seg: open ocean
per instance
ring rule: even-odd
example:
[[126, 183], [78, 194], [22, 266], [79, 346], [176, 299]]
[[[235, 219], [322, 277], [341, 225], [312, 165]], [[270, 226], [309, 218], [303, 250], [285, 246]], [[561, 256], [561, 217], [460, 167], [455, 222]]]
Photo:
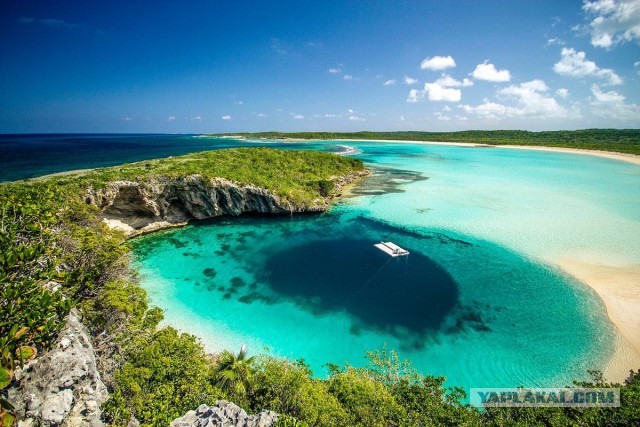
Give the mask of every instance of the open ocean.
[[[40, 135], [0, 138], [1, 179], [7, 180], [224, 147], [265, 145], [288, 148], [305, 148], [347, 153], [364, 161], [375, 173], [358, 188], [356, 196], [342, 200], [328, 214], [287, 217], [259, 217], [219, 218], [134, 239], [133, 260], [152, 303], [165, 310], [165, 323], [199, 336], [209, 351], [237, 350], [245, 343], [252, 354], [264, 352], [307, 361], [317, 375], [324, 375], [327, 363], [363, 365], [365, 351], [389, 346], [414, 363], [421, 372], [447, 376], [448, 384], [465, 387], [562, 386], [585, 377], [588, 369], [602, 369], [611, 356], [617, 333], [608, 320], [601, 300], [591, 289], [559, 270], [552, 262], [560, 257], [611, 259], [619, 265], [640, 263], [640, 175], [636, 165], [592, 156], [515, 149], [372, 142], [306, 142], [242, 141], [181, 135]], [[389, 258], [372, 246], [381, 240], [394, 242], [412, 252], [408, 257]]]

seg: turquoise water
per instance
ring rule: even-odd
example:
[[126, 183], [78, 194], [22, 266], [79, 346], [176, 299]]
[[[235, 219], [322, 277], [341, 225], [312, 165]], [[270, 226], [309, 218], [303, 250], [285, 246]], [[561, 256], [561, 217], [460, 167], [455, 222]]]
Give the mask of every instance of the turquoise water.
[[[552, 265], [558, 257], [614, 259], [617, 265], [639, 262], [640, 248], [634, 236], [640, 235], [640, 202], [634, 189], [640, 184], [639, 167], [598, 157], [493, 148], [469, 148], [407, 144], [347, 142], [357, 156], [375, 170], [353, 197], [340, 202], [331, 212], [321, 215], [264, 218], [247, 216], [213, 220], [140, 238], [134, 242], [134, 262], [153, 303], [164, 309], [167, 323], [200, 336], [208, 350], [237, 349], [245, 343], [252, 353], [265, 352], [297, 359], [304, 357], [318, 376], [326, 373], [325, 363], [363, 365], [365, 351], [389, 346], [414, 363], [421, 372], [447, 376], [449, 384], [466, 387], [537, 386], [565, 385], [586, 375], [586, 369], [602, 368], [612, 353], [615, 333], [596, 294]], [[411, 251], [409, 257], [389, 258], [372, 246], [381, 240], [390, 240]], [[307, 147], [337, 151], [336, 144], [317, 142]]]

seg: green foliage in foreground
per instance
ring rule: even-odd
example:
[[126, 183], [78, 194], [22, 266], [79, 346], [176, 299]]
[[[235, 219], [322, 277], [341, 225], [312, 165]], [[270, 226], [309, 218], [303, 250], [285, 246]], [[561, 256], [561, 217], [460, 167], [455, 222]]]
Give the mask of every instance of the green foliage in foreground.
[[345, 133], [333, 132], [304, 132], [292, 133], [274, 132], [252, 133], [237, 133], [232, 135], [261, 138], [326, 139], [381, 140], [402, 140], [475, 143], [494, 145], [523, 145], [561, 147], [600, 150], [636, 154], [640, 154], [640, 129], [584, 129], [586, 130], [547, 131], [535, 132], [516, 130], [504, 130], [486, 131], [474, 130], [454, 132], [429, 132], [413, 131], [379, 132], [366, 131]]
[[[131, 283], [124, 235], [108, 229], [96, 215], [97, 209], [83, 201], [88, 188], [103, 188], [111, 181], [126, 179], [141, 182], [198, 174], [205, 178], [221, 177], [242, 184], [251, 184], [265, 188], [293, 203], [311, 204], [330, 195], [334, 179], [365, 168], [360, 161], [329, 154], [306, 151], [285, 151], [260, 148], [212, 151], [88, 171], [46, 177], [34, 180], [0, 184], [0, 425], [11, 425], [13, 421], [12, 407], [1, 392], [12, 380], [15, 368], [52, 344], [72, 306], [80, 304], [94, 331], [106, 331], [114, 341], [113, 365], [118, 366], [113, 402], [127, 401], [126, 409], [118, 408], [108, 413], [118, 423], [133, 413], [160, 425], [195, 404], [204, 394], [218, 397], [220, 393], [211, 383], [210, 378], [201, 379], [199, 367], [209, 368], [203, 350], [192, 337], [165, 330], [155, 333], [155, 327], [162, 316], [158, 309], [147, 310], [144, 290]], [[181, 363], [164, 364], [179, 353]], [[147, 367], [146, 362], [157, 360], [160, 365]], [[171, 367], [163, 376], [154, 371]]]

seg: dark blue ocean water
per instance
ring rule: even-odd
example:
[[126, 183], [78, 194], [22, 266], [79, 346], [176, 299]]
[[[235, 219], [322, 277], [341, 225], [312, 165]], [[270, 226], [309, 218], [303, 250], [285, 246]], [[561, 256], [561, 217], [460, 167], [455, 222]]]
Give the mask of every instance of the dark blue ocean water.
[[247, 142], [242, 140], [201, 137], [197, 135], [131, 134], [46, 134], [28, 135], [0, 135], [0, 181], [10, 181], [35, 177], [59, 172], [116, 165], [123, 163], [178, 155], [207, 150], [243, 146], [269, 145], [275, 147], [294, 148], [301, 145], [295, 143], [259, 142], [261, 141]]

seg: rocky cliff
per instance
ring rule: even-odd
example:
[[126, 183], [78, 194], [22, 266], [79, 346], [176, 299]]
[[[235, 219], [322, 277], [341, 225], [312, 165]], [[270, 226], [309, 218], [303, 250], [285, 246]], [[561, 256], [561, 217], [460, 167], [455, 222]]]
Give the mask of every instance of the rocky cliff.
[[171, 427], [265, 427], [269, 427], [274, 425], [277, 420], [277, 414], [272, 411], [263, 411], [258, 414], [250, 416], [241, 408], [234, 404], [220, 399], [212, 408], [204, 404], [198, 407], [197, 410], [187, 412], [184, 416], [177, 419], [171, 423]]
[[[325, 211], [330, 207], [331, 199], [340, 195], [342, 188], [369, 172], [365, 170], [333, 179], [334, 189], [328, 194], [306, 203], [293, 203], [265, 189], [250, 185], [240, 185], [227, 179], [217, 178], [210, 179], [195, 175], [173, 178], [160, 177], [137, 181], [114, 181], [100, 189], [88, 188], [85, 195], [85, 202], [97, 206], [103, 218], [110, 226], [124, 230], [130, 236], [187, 223], [193, 219], [204, 219], [226, 215], [239, 215], [244, 213], [281, 214]], [[15, 379], [8, 391], [9, 400], [15, 405], [20, 427], [51, 426], [102, 426], [100, 405], [108, 399], [108, 391], [101, 379], [96, 364], [95, 354], [88, 331], [80, 322], [76, 312], [72, 311], [53, 349], [43, 354], [16, 373]], [[244, 426], [269, 426], [275, 423], [277, 414], [267, 411], [249, 417], [245, 411], [231, 403], [222, 401], [213, 407], [203, 405], [171, 424], [175, 426], [217, 425]]]
[[94, 352], [88, 332], [80, 322], [74, 309], [68, 316], [67, 324], [60, 334], [53, 349], [42, 356], [25, 365], [23, 369], [18, 371], [13, 385], [8, 389], [9, 400], [15, 406], [19, 421], [18, 427], [43, 426], [90, 426], [97, 427], [102, 426], [100, 405], [108, 399], [108, 392], [98, 373]]
[[322, 212], [328, 209], [333, 195], [338, 195], [343, 187], [361, 176], [366, 175], [368, 171], [356, 172], [335, 180], [333, 193], [325, 197], [319, 197], [311, 203], [303, 204], [295, 204], [279, 197], [268, 190], [250, 185], [240, 185], [226, 179], [219, 178], [207, 179], [197, 175], [174, 178], [155, 178], [144, 182], [128, 181], [114, 181], [105, 188], [97, 190], [87, 189], [86, 202], [95, 205], [100, 209], [105, 220], [110, 226], [121, 229], [130, 235], [140, 234], [172, 226], [183, 224], [193, 219], [204, 219], [226, 215], [238, 215], [249, 212], [268, 214], [280, 214], [302, 212]]

